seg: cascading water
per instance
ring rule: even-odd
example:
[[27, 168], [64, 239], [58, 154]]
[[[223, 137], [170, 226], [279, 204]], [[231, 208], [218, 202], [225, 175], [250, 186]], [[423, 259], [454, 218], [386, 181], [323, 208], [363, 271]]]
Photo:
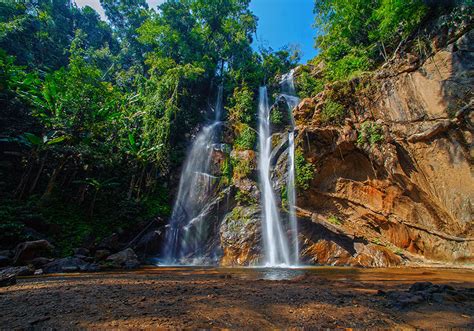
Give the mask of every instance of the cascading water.
[[181, 175], [178, 193], [173, 209], [171, 218], [166, 233], [164, 252], [164, 257], [165, 263], [170, 264], [182, 263], [182, 259], [187, 257], [192, 254], [194, 262], [199, 261], [200, 256], [202, 255], [203, 243], [207, 237], [208, 231], [202, 212], [208, 201], [217, 178], [210, 173], [212, 156], [218, 138], [222, 111], [223, 86], [221, 85], [218, 90], [218, 94], [214, 111], [215, 117], [214, 122], [203, 128], [196, 138], [186, 159]]
[[271, 169], [271, 160], [272, 142], [270, 130], [270, 108], [268, 102], [267, 87], [260, 87], [259, 94], [259, 164], [262, 213], [263, 220], [262, 225], [265, 254], [265, 265], [274, 267], [284, 265], [288, 266], [291, 264], [288, 240], [279, 216], [279, 211], [277, 207], [270, 175]]
[[291, 120], [292, 128], [288, 135], [288, 165], [287, 188], [287, 194], [289, 218], [292, 236], [293, 250], [293, 264], [298, 266], [299, 260], [299, 249], [298, 230], [295, 205], [296, 206], [295, 172], [295, 147], [294, 143], [295, 133], [295, 124], [292, 111], [299, 103], [299, 99], [296, 95], [296, 92], [294, 84], [294, 70], [291, 70], [290, 72], [282, 77], [281, 86], [282, 93], [281, 96], [286, 100], [289, 110]]

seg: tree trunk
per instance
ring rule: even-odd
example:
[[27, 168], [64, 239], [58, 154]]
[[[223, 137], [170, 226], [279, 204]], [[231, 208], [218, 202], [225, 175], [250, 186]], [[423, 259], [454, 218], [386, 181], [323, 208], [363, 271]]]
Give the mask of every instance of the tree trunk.
[[48, 152], [47, 151], [41, 162], [39, 169], [31, 186], [29, 192], [29, 194], [33, 193], [37, 185], [39, 179], [44, 168], [45, 163], [48, 156]]
[[63, 157], [59, 165], [53, 172], [53, 173], [50, 178], [46, 189], [41, 199], [42, 200], [49, 198], [55, 186], [56, 180], [68, 159], [70, 157]]
[[89, 216], [91, 220], [92, 219], [95, 205], [98, 194], [99, 189], [96, 189], [90, 206], [90, 212]]

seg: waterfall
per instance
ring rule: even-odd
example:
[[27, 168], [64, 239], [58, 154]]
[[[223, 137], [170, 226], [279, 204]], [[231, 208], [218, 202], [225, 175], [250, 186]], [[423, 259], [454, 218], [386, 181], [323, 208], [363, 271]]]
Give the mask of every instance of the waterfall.
[[172, 264], [181, 263], [183, 258], [187, 258], [191, 253], [195, 260], [199, 259], [202, 255], [203, 244], [207, 237], [208, 233], [202, 212], [207, 203], [212, 192], [216, 177], [210, 174], [213, 151], [218, 138], [222, 111], [223, 85], [219, 86], [214, 112], [214, 121], [209, 125], [203, 128], [196, 138], [188, 154], [181, 174], [177, 197], [173, 207], [172, 213], [165, 237], [164, 257], [166, 264]]
[[295, 124], [292, 111], [299, 103], [299, 99], [296, 95], [296, 92], [294, 84], [294, 70], [291, 70], [289, 73], [283, 76], [280, 84], [282, 93], [281, 96], [286, 100], [289, 110], [291, 120], [292, 128], [288, 135], [288, 165], [287, 188], [288, 211], [292, 237], [293, 249], [293, 264], [298, 266], [299, 260], [299, 249], [298, 230], [295, 206], [296, 206], [295, 172], [295, 147], [294, 143], [295, 133]]
[[265, 255], [265, 264], [269, 266], [291, 265], [288, 241], [287, 237], [281, 222], [276, 202], [271, 180], [271, 157], [272, 143], [270, 131], [270, 108], [268, 102], [267, 87], [260, 87], [259, 96], [259, 170], [262, 210], [262, 216], [263, 220], [262, 225]]

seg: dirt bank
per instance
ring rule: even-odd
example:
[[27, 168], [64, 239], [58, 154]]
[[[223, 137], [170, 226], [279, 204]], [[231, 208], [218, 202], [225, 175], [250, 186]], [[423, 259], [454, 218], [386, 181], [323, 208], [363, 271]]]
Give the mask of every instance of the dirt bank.
[[[377, 269], [319, 268], [296, 270], [227, 269], [185, 268], [155, 268], [126, 273], [74, 274], [19, 279], [17, 285], [0, 289], [0, 325], [4, 328], [57, 328], [62, 329], [74, 327], [97, 328], [121, 327], [128, 328], [162, 327], [211, 328], [239, 328], [324, 327], [390, 328], [394, 327], [423, 328], [445, 327], [474, 328], [474, 270], [423, 269]], [[421, 281], [452, 285], [444, 287], [426, 284], [408, 291], [412, 284]]]

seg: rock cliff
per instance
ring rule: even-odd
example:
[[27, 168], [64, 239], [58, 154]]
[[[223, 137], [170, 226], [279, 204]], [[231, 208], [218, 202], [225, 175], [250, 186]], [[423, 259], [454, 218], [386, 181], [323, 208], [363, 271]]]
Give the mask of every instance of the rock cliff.
[[[315, 167], [314, 176], [307, 190], [299, 193], [297, 206], [302, 229], [303, 257], [308, 262], [340, 265], [383, 266], [400, 264], [409, 261], [428, 260], [455, 263], [474, 262], [474, 234], [473, 217], [474, 183], [472, 163], [473, 126], [472, 97], [474, 58], [473, 48], [474, 32], [470, 26], [462, 26], [455, 30], [440, 31], [432, 41], [434, 52], [425, 58], [408, 52], [392, 60], [375, 73], [341, 84], [335, 84], [311, 99], [304, 99], [293, 112], [298, 126], [298, 144], [305, 156]], [[324, 105], [332, 97], [345, 107], [346, 118], [337, 126], [323, 121]]]

